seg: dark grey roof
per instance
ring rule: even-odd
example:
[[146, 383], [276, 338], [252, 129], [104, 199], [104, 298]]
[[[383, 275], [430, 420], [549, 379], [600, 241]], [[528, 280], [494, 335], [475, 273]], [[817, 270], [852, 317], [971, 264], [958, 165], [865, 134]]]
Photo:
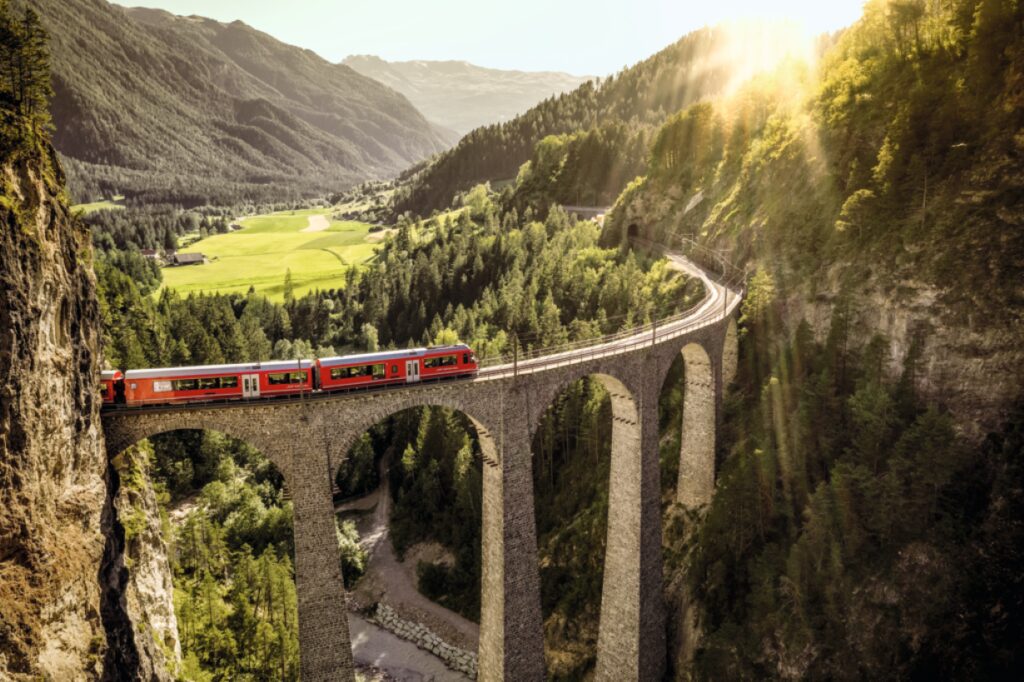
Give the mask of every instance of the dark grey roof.
[[226, 374], [261, 371], [284, 371], [306, 369], [313, 365], [312, 360], [287, 360], [256, 363], [232, 364], [149, 369], [129, 370], [125, 373], [125, 379], [158, 378], [167, 378], [193, 376], [203, 374]]
[[464, 344], [457, 345], [387, 351], [372, 353], [356, 354], [320, 359], [320, 366], [325, 367], [332, 367], [357, 363], [370, 363], [421, 357], [428, 352], [446, 351], [459, 352], [471, 350]]

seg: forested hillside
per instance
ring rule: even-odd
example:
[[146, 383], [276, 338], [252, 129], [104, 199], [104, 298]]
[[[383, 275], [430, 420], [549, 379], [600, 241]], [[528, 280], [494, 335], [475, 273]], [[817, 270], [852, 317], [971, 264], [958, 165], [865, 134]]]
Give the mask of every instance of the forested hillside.
[[[727, 91], [735, 84], [741, 54], [779, 54], [785, 51], [785, 37], [781, 40], [761, 26], [703, 29], [690, 34], [654, 56], [604, 80], [589, 81], [572, 92], [548, 99], [511, 121], [479, 128], [467, 134], [458, 145], [416, 171], [395, 195], [393, 210], [396, 215], [407, 211], [422, 215], [447, 207], [456, 194], [480, 182], [515, 178], [522, 164], [529, 160], [536, 144], [546, 136], [568, 134], [599, 128], [617, 127], [618, 144], [613, 151], [618, 160], [609, 167], [591, 166], [586, 191], [600, 201], [612, 201], [622, 189], [619, 179], [625, 170], [644, 166], [648, 134], [668, 116], [690, 104]], [[569, 202], [577, 199], [571, 191], [555, 198]]]
[[[649, 174], [623, 193], [610, 217], [605, 236], [606, 244], [622, 239], [631, 224], [653, 240], [679, 234], [695, 236], [732, 251], [734, 260], [765, 264], [791, 302], [792, 314], [829, 318], [827, 303], [843, 290], [857, 294], [857, 308], [886, 310], [886, 316], [862, 318], [869, 326], [895, 334], [897, 363], [905, 356], [914, 334], [925, 333], [933, 375], [963, 373], [966, 381], [946, 382], [943, 399], [960, 410], [965, 421], [987, 413], [990, 428], [996, 403], [1006, 408], [1021, 377], [1011, 352], [1024, 300], [1019, 284], [1024, 273], [1024, 168], [1020, 132], [1024, 123], [1022, 11], [1016, 3], [964, 0], [948, 4], [919, 4], [917, 13], [896, 12], [901, 3], [868, 2], [863, 20], [846, 32], [816, 67], [791, 64], [751, 82], [731, 98], [692, 107], [673, 116], [653, 139]], [[922, 379], [923, 387], [939, 385]]]
[[345, 59], [343, 63], [360, 73], [381, 82], [406, 96], [428, 119], [462, 135], [480, 126], [504, 122], [525, 111], [544, 99], [576, 88], [590, 78], [555, 72], [528, 72], [485, 68], [461, 61], [433, 61], [425, 60], [390, 62], [371, 55], [355, 55]]
[[654, 136], [648, 173], [622, 194], [606, 225], [605, 244], [624, 241], [631, 225], [653, 240], [682, 234], [706, 241], [756, 270], [744, 306], [740, 375], [728, 399], [716, 497], [700, 518], [669, 510], [666, 554], [673, 615], [694, 604], [704, 637], [687, 639], [678, 617], [672, 626], [676, 671], [690, 665], [700, 679], [1006, 678], [1019, 669], [1024, 623], [1024, 566], [1019, 549], [1024, 517], [1024, 449], [1020, 438], [1022, 277], [1024, 273], [1024, 152], [1020, 132], [1024, 126], [1024, 7], [1000, 0], [960, 0], [946, 3], [873, 1], [817, 65], [789, 64], [746, 85], [732, 97], [693, 106], [673, 116]]
[[33, 2], [51, 36], [53, 62], [55, 145], [66, 161], [73, 195], [83, 201], [123, 194], [131, 201], [173, 202], [187, 205], [257, 203], [314, 195], [394, 173], [446, 147], [450, 140], [429, 123], [403, 96], [345, 66], [330, 64], [311, 52], [282, 43], [237, 21], [227, 25], [199, 17], [177, 17], [159, 10], [127, 9], [99, 0], [40, 0]]

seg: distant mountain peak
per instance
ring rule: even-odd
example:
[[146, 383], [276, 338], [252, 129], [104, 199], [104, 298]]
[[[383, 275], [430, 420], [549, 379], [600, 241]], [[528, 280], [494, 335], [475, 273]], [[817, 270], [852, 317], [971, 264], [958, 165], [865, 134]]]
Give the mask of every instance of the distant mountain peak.
[[386, 84], [406, 96], [429, 120], [463, 134], [477, 127], [509, 120], [550, 96], [570, 91], [591, 78], [556, 72], [536, 72], [496, 69], [479, 66], [464, 60], [424, 60], [388, 61], [376, 55], [351, 55], [342, 62], [357, 72]]

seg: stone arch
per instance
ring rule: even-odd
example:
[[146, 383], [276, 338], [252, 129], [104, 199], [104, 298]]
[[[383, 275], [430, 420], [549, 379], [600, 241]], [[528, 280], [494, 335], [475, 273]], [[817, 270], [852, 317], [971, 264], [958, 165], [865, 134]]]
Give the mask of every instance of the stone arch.
[[638, 223], [632, 223], [627, 226], [626, 236], [628, 241], [632, 241], [640, 236], [640, 229]]
[[[641, 546], [643, 542], [643, 477], [641, 397], [621, 379], [607, 372], [588, 371], [585, 365], [576, 370], [562, 376], [562, 380], [545, 388], [545, 400], [539, 407], [544, 415], [574, 382], [588, 378], [596, 381], [608, 392], [611, 410], [611, 426], [606, 543], [597, 640], [597, 679], [635, 679], [640, 659], [641, 599], [643, 574]], [[537, 437], [542, 417], [538, 417], [531, 426], [531, 443]]]
[[[516, 488], [504, 466], [507, 435], [501, 427], [498, 415], [489, 410], [494, 395], [477, 396], [470, 390], [465, 397], [444, 388], [425, 388], [385, 395], [373, 401], [367, 409], [352, 401], [339, 402], [340, 412], [334, 420], [327, 414], [328, 421], [345, 422], [343, 439], [334, 451], [339, 459], [331, 464], [337, 467], [365, 431], [407, 410], [428, 407], [449, 409], [465, 417], [481, 452], [481, 556], [479, 641], [448, 642], [456, 645], [477, 646], [479, 679], [499, 679], [513, 677], [517, 666], [516, 658], [529, 659], [529, 653], [509, 653], [507, 640], [516, 620], [529, 620], [508, 593], [510, 584], [523, 594], [514, 596], [520, 599], [531, 595], [531, 586], [519, 579], [508, 564], [524, 560], [521, 554], [513, 553], [510, 560], [510, 530], [522, 543], [521, 533], [517, 533], [508, 520], [508, 507], [529, 504], [529, 525], [533, 522], [532, 498], [524, 500], [518, 495], [508, 502], [506, 488]], [[535, 556], [535, 541], [527, 543], [528, 556]]]
[[[213, 418], [188, 412], [161, 415], [124, 417], [126, 424], [115, 422], [118, 417], [104, 423], [104, 428], [108, 457], [112, 459], [130, 446], [144, 439], [164, 433], [185, 430], [218, 432], [244, 442], [257, 450], [270, 460], [287, 481], [290, 474], [290, 464], [284, 450], [272, 442], [272, 432], [259, 433], [240, 424], [229, 415], [222, 419]], [[295, 434], [288, 431], [284, 437], [291, 439]]]
[[306, 456], [303, 447], [324, 447], [319, 433], [309, 430], [309, 415], [303, 405], [266, 405], [258, 406], [224, 406], [104, 415], [103, 422], [108, 454], [112, 457], [130, 445], [152, 435], [179, 430], [217, 431], [245, 442], [262, 453], [281, 473], [292, 495], [295, 581], [298, 598], [299, 655], [302, 680], [354, 680], [354, 674], [344, 592], [329, 487], [325, 485], [326, 471], [320, 458]]
[[337, 403], [341, 413], [336, 416], [331, 414], [334, 410], [318, 411], [313, 423], [328, 421], [331, 425], [341, 422], [345, 423], [342, 442], [344, 449], [338, 456], [343, 457], [354, 440], [374, 426], [401, 412], [415, 408], [444, 408], [464, 414], [479, 437], [480, 449], [484, 456], [496, 463], [501, 462], [501, 448], [497, 442], [498, 432], [493, 426], [498, 427], [498, 418], [479, 407], [489, 402], [490, 396], [476, 396], [471, 393], [464, 395], [447, 387], [441, 387], [433, 391], [398, 391], [382, 396], [354, 397]]
[[714, 489], [715, 471], [716, 392], [715, 386], [714, 367], [711, 358], [703, 346], [695, 342], [689, 342], [680, 350], [684, 363], [684, 389], [679, 469], [676, 501], [688, 508], [694, 508], [709, 503]]

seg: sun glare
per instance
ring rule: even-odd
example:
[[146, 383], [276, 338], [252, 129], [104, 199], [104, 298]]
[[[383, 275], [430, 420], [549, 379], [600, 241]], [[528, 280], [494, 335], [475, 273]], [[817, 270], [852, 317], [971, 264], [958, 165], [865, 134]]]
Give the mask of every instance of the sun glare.
[[724, 47], [712, 57], [713, 63], [708, 65], [717, 68], [724, 68], [730, 74], [728, 82], [722, 92], [727, 96], [733, 94], [753, 77], [759, 74], [773, 72], [784, 62], [793, 62], [813, 67], [816, 59], [815, 38], [803, 25], [794, 21], [746, 20], [726, 23], [717, 29], [727, 33]]

